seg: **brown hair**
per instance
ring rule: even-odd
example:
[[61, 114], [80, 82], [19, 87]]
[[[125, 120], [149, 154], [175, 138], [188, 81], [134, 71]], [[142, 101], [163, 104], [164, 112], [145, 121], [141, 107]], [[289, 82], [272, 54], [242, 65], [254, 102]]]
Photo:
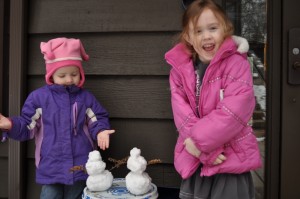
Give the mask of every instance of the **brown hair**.
[[189, 28], [189, 23], [192, 22], [195, 26], [199, 17], [205, 9], [210, 9], [214, 14], [221, 24], [224, 30], [224, 34], [225, 38], [232, 35], [234, 31], [234, 28], [232, 23], [226, 13], [221, 6], [220, 6], [212, 0], [195, 0], [194, 2], [190, 4], [190, 5], [184, 13], [182, 19], [182, 31], [179, 36], [179, 40], [184, 43], [189, 48], [192, 53], [194, 53], [194, 50], [190, 44], [185, 39], [188, 34]]

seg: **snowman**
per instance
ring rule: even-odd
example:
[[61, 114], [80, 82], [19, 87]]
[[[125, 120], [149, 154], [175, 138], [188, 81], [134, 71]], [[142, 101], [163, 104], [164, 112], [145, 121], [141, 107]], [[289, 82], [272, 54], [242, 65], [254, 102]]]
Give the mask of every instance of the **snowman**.
[[147, 193], [151, 188], [151, 179], [147, 173], [143, 171], [145, 171], [147, 164], [147, 163], [143, 156], [139, 155], [141, 154], [141, 150], [135, 147], [130, 152], [130, 156], [128, 159], [127, 164], [127, 168], [132, 171], [130, 172], [129, 172], [125, 178], [126, 184], [126, 186], [129, 192], [135, 195], [141, 195]]
[[107, 170], [105, 170], [106, 164], [106, 163], [102, 161], [102, 158], [99, 151], [95, 150], [89, 153], [89, 158], [85, 166], [88, 174], [89, 175], [86, 182], [87, 188], [91, 191], [104, 191], [110, 188], [112, 184], [113, 179], [113, 175]]

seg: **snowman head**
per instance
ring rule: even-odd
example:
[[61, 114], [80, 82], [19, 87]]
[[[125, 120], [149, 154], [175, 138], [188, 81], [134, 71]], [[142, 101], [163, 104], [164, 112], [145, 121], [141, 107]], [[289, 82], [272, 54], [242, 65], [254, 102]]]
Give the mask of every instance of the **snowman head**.
[[143, 173], [143, 171], [145, 171], [147, 164], [147, 162], [144, 157], [139, 154], [141, 154], [141, 150], [135, 147], [130, 151], [130, 157], [128, 159], [127, 164], [127, 168], [133, 172], [138, 173]]
[[99, 151], [95, 150], [89, 153], [89, 158], [85, 166], [88, 174], [91, 175], [99, 174], [103, 172], [105, 170], [106, 164], [107, 163], [103, 162]]
[[95, 151], [91, 151], [89, 154], [88, 158], [88, 162], [102, 161], [102, 158], [100, 152], [97, 150], [93, 150]]

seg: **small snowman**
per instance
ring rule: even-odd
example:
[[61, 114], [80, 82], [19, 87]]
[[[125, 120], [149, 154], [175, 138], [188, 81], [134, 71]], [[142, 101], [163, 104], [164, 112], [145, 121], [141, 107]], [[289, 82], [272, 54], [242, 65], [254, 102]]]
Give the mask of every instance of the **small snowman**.
[[106, 164], [106, 163], [102, 161], [102, 158], [99, 151], [95, 150], [89, 153], [89, 158], [86, 164], [86, 169], [89, 176], [87, 179], [86, 183], [87, 187], [90, 191], [104, 191], [110, 188], [112, 184], [113, 179], [113, 175], [107, 170], [105, 170]]
[[130, 151], [130, 156], [128, 159], [127, 164], [127, 168], [132, 171], [130, 172], [129, 172], [125, 178], [126, 184], [126, 186], [129, 192], [135, 195], [141, 195], [147, 193], [151, 188], [151, 179], [148, 174], [144, 171], [146, 170], [147, 162], [141, 154], [141, 150], [135, 147]]

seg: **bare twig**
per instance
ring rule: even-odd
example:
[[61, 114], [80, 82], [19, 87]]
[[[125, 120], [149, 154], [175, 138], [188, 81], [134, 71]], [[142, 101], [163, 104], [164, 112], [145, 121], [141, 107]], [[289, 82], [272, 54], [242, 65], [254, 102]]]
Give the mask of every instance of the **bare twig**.
[[148, 161], [147, 165], [151, 165], [161, 163], [163, 162], [159, 159], [151, 159], [153, 160]]
[[82, 165], [78, 165], [80, 166], [74, 166], [71, 168], [70, 169], [71, 174], [72, 173], [76, 171], [85, 171], [83, 172], [87, 173], [86, 168]]
[[109, 158], [107, 159], [115, 164], [110, 170], [110, 171], [116, 168], [119, 168], [121, 165], [126, 164], [129, 157], [126, 157], [120, 160], [118, 160], [111, 158]]
[[[114, 163], [115, 164], [110, 170], [110, 171], [116, 168], [118, 168], [123, 165], [126, 164], [129, 157], [129, 156], [126, 157], [120, 160], [117, 160], [112, 158], [108, 158], [109, 161]], [[148, 160], [147, 165], [151, 165], [161, 163], [163, 162], [159, 159], [153, 159], [149, 161]]]

